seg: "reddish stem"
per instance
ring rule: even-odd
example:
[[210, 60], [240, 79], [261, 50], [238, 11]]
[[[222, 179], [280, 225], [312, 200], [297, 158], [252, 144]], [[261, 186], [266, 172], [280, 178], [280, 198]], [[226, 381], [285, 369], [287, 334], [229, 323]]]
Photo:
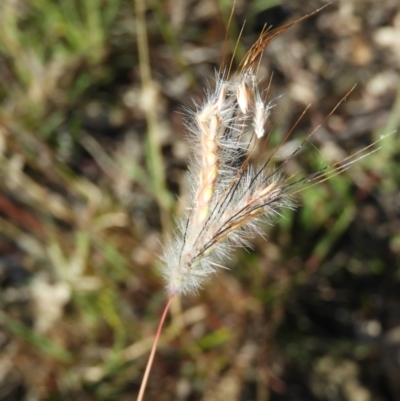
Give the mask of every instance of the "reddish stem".
[[153, 344], [152, 348], [146, 368], [142, 381], [137, 401], [143, 401], [143, 399], [146, 387], [152, 366], [154, 359], [157, 347], [162, 330], [165, 320], [175, 294], [171, 294], [166, 305], [160, 321], [156, 335]]

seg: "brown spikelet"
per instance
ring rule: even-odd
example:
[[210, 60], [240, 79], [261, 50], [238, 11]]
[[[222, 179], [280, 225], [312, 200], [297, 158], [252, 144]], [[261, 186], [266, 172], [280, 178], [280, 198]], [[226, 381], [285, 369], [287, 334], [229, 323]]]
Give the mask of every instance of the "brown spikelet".
[[262, 53], [267, 46], [278, 36], [294, 25], [318, 13], [330, 4], [330, 2], [322, 7], [288, 24], [278, 28], [272, 29], [272, 27], [266, 27], [257, 40], [251, 47], [246, 54], [243, 59], [240, 66], [240, 75], [249, 75], [253, 73], [257, 62]]

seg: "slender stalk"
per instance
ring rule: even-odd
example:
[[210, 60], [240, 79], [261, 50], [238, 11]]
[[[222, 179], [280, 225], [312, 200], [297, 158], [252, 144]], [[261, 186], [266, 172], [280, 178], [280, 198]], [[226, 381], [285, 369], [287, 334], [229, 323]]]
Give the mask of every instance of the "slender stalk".
[[143, 399], [148, 380], [154, 359], [157, 347], [162, 330], [166, 317], [171, 305], [172, 301], [174, 297], [174, 294], [171, 294], [166, 305], [159, 324], [152, 348], [146, 367], [146, 369], [142, 380], [140, 389], [137, 401], [142, 401]]
[[160, 129], [156, 107], [157, 99], [157, 91], [152, 79], [146, 22], [146, 7], [145, 0], [134, 0], [136, 16], [136, 34], [140, 76], [142, 88], [142, 96], [146, 101], [142, 103], [146, 118], [147, 126], [146, 161], [149, 171], [151, 175], [152, 189], [160, 207], [163, 232], [170, 232], [170, 213], [172, 205], [172, 198], [166, 186], [166, 181], [163, 164], [163, 159], [159, 134]]

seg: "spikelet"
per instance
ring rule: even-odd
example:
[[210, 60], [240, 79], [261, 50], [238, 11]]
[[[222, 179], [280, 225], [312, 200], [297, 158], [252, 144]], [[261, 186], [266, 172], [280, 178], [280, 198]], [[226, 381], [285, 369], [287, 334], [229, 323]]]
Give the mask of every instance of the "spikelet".
[[266, 104], [262, 99], [260, 95], [258, 95], [255, 100], [253, 124], [254, 132], [258, 139], [264, 136], [265, 130], [265, 125], [268, 118], [270, 114], [271, 106], [270, 104]]
[[270, 218], [278, 214], [281, 209], [293, 207], [291, 196], [307, 183], [314, 185], [342, 172], [357, 160], [355, 154], [339, 163], [331, 165], [311, 175], [296, 181], [286, 179], [283, 170], [285, 165], [300, 149], [313, 133], [311, 133], [287, 160], [276, 168], [268, 167], [272, 154], [264, 165], [257, 167], [250, 166], [249, 154], [254, 145], [264, 134], [265, 125], [269, 116], [272, 105], [264, 97], [258, 86], [255, 70], [256, 63], [265, 48], [273, 38], [310, 14], [295, 22], [274, 30], [265, 31], [247, 53], [237, 75], [231, 78], [223, 74], [217, 78], [215, 91], [207, 94], [206, 101], [193, 113], [192, 122], [189, 126], [198, 143], [198, 153], [190, 171], [192, 190], [191, 206], [186, 216], [180, 224], [175, 237], [171, 239], [164, 250], [162, 271], [170, 295], [192, 293], [201, 288], [206, 278], [222, 267], [225, 260], [230, 256], [233, 247], [246, 245], [249, 238], [256, 233], [262, 232], [259, 224], [262, 218]]

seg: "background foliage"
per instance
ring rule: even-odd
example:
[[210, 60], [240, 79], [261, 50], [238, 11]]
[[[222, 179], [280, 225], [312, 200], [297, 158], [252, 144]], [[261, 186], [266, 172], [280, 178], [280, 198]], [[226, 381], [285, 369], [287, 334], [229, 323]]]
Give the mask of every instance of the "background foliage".
[[[185, 139], [185, 116], [182, 110], [201, 100], [206, 82], [211, 85], [221, 62], [227, 23], [232, 5], [228, 0], [129, 1], [123, 0], [2, 0], [0, 4], [0, 400], [122, 400], [135, 399], [160, 313], [166, 298], [157, 267], [163, 237], [173, 229], [173, 217], [183, 213], [177, 199], [188, 193], [184, 172], [192, 151]], [[147, 394], [148, 400], [313, 400], [400, 400], [400, 313], [400, 200], [399, 137], [396, 133], [382, 141], [382, 149], [326, 183], [306, 190], [297, 199], [300, 206], [269, 226], [267, 242], [255, 237], [253, 250], [238, 251], [230, 264], [232, 271], [220, 272], [197, 297], [187, 297], [175, 303], [156, 359]], [[296, 121], [306, 106], [312, 106], [276, 159], [280, 160], [320, 123], [324, 126], [296, 159], [288, 165], [288, 173], [307, 174], [349, 154], [399, 127], [400, 7], [397, 0], [338, 0], [319, 14], [290, 29], [269, 45], [259, 69], [266, 88], [273, 72], [270, 96], [276, 103], [271, 142], [275, 146]], [[241, 27], [246, 22], [233, 65], [237, 64], [266, 23], [277, 26], [320, 8], [320, 1], [238, 1], [227, 39], [226, 57], [229, 61]], [[355, 83], [356, 89], [328, 121], [324, 119]]]

